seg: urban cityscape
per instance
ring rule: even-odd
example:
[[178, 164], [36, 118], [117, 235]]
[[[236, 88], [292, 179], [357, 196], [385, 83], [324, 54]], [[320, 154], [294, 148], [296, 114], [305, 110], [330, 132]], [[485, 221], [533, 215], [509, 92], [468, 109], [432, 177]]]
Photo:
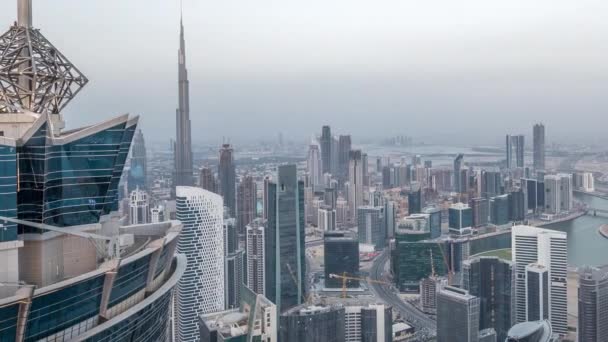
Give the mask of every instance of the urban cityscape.
[[608, 154], [603, 144], [562, 142], [552, 134], [551, 122], [530, 116], [524, 130], [503, 130], [493, 141], [468, 144], [431, 142], [403, 126], [402, 133], [360, 137], [330, 118], [314, 124], [318, 129], [294, 135], [278, 130], [273, 136], [249, 141], [228, 135], [214, 143], [202, 139], [191, 118], [202, 110], [191, 106], [189, 65], [200, 60], [189, 58], [189, 24], [182, 15], [189, 9], [181, 4], [182, 17], [169, 19], [175, 26], [175, 64], [162, 66], [174, 71], [175, 114], [168, 112], [164, 135], [148, 134], [142, 124], [147, 114], [122, 114], [73, 129], [63, 112], [76, 100], [86, 103], [88, 94], [79, 92], [96, 79], [89, 79], [62, 48], [64, 37], [45, 37], [45, 27], [36, 26], [36, 0], [17, 0], [15, 20], [0, 37], [0, 306], [0, 341], [318, 342], [507, 342], [608, 341]]

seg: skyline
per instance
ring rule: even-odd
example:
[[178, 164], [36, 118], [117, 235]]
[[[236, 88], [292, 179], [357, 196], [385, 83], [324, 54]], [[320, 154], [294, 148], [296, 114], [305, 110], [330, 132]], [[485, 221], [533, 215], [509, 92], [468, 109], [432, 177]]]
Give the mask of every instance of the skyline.
[[[193, 135], [193, 142], [246, 138], [275, 137], [280, 130], [288, 137], [304, 139], [322, 123], [359, 137], [404, 134], [439, 143], [462, 138], [465, 145], [474, 142], [465, 132], [478, 121], [480, 127], [491, 118], [493, 125], [476, 134], [474, 140], [483, 143], [500, 143], [505, 133], [532, 135], [529, 127], [540, 120], [547, 125], [549, 142], [599, 142], [607, 103], [603, 96], [603, 87], [608, 79], [608, 71], [601, 59], [605, 52], [601, 43], [608, 34], [608, 24], [601, 21], [601, 14], [608, 5], [592, 1], [574, 4], [561, 1], [491, 5], [476, 0], [465, 1], [458, 6], [388, 1], [382, 6], [373, 6], [360, 1], [350, 2], [347, 7], [342, 0], [322, 8], [319, 0], [305, 6], [266, 0], [263, 5], [243, 4], [232, 1], [215, 4], [184, 1], [184, 22], [188, 35], [192, 125], [199, 134]], [[142, 116], [141, 126], [150, 143], [168, 141], [164, 128], [172, 119], [177, 98], [175, 67], [179, 18], [179, 2], [156, 2], [152, 7], [140, 0], [75, 3], [59, 0], [52, 3], [34, 1], [35, 27], [44, 27], [47, 36], [93, 81], [65, 112], [67, 121], [75, 125], [90, 124], [93, 116], [110, 117], [127, 111]], [[0, 19], [7, 23], [14, 21], [15, 3], [3, 3]], [[571, 116], [590, 124], [571, 127]], [[286, 126], [279, 120], [289, 114], [291, 127]], [[429, 130], [429, 121], [445, 123]], [[133, 10], [142, 14], [132, 18]]]

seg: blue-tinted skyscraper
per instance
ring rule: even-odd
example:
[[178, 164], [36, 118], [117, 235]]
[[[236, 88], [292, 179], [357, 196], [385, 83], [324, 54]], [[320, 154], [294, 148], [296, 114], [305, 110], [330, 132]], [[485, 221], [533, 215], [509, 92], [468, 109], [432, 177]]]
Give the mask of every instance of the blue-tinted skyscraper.
[[463, 235], [470, 234], [473, 223], [473, 219], [472, 210], [469, 206], [462, 203], [456, 203], [449, 208], [448, 216], [449, 224], [449, 229], [450, 233], [459, 235]]
[[219, 181], [219, 188], [220, 194], [223, 198], [224, 202], [224, 206], [230, 208], [230, 216], [233, 217], [237, 214], [236, 209], [236, 170], [235, 168], [233, 150], [230, 144], [223, 144], [220, 150], [219, 155], [218, 175]]
[[305, 297], [306, 287], [305, 232], [304, 197], [304, 184], [297, 177], [297, 170], [295, 165], [283, 165], [278, 167], [276, 182], [268, 182], [268, 215], [267, 228], [265, 234], [265, 243], [266, 297], [277, 305], [278, 312], [282, 312], [302, 303]]
[[490, 200], [490, 222], [495, 225], [504, 225], [509, 223], [509, 211], [510, 213], [509, 204], [509, 196], [505, 194], [500, 196], [492, 197]]
[[422, 193], [421, 187], [419, 183], [416, 182], [412, 183], [410, 192], [408, 194], [408, 213], [409, 215], [421, 213], [423, 204]]

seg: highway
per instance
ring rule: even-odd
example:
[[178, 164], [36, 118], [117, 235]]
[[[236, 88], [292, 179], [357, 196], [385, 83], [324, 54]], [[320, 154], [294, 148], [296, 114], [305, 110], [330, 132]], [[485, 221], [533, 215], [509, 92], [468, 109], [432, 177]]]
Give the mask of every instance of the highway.
[[[403, 301], [393, 292], [393, 288], [383, 284], [371, 283], [371, 286], [374, 292], [385, 302], [400, 312], [401, 316], [412, 325], [415, 329], [420, 330], [420, 329], [429, 330], [432, 332], [436, 332], [436, 322], [411, 304]], [[383, 276], [384, 269], [389, 257], [389, 253], [386, 248], [373, 262], [370, 272], [371, 279], [382, 281], [387, 281]]]

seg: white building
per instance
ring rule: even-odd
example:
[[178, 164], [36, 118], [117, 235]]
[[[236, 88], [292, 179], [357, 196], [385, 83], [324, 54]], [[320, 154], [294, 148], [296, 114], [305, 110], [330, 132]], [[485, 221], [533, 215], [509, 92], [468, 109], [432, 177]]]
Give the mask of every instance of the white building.
[[309, 180], [309, 186], [315, 189], [322, 189], [324, 186], [324, 182], [322, 178], [321, 159], [319, 146], [316, 144], [310, 144], [307, 157], [307, 169]]
[[559, 174], [555, 175], [548, 175], [544, 177], [545, 185], [545, 211], [549, 214], [559, 214], [572, 210], [573, 204], [573, 195], [572, 176], [569, 174]]
[[586, 192], [593, 192], [595, 191], [594, 184], [594, 178], [593, 173], [589, 172], [581, 172], [583, 173], [578, 173], [574, 174], [573, 184], [576, 189]]
[[131, 192], [129, 200], [129, 220], [131, 225], [140, 224], [146, 224], [150, 222], [149, 215], [149, 203], [148, 194], [143, 190], [137, 188]]
[[517, 322], [526, 322], [529, 310], [526, 281], [526, 268], [531, 264], [538, 264], [548, 268], [549, 300], [548, 298], [549, 317], [553, 330], [557, 333], [563, 335], [567, 334], [567, 233], [529, 226], [515, 226], [512, 230], [512, 258], [516, 265], [515, 276], [516, 314]]
[[221, 196], [201, 188], [178, 186], [176, 190], [177, 217], [183, 224], [183, 228], [178, 245], [178, 253], [186, 255], [188, 263], [185, 273], [178, 285], [175, 296], [176, 314], [176, 338], [177, 342], [188, 341], [198, 342], [199, 336], [198, 317], [203, 314], [224, 310], [225, 303], [224, 286], [224, 246], [223, 215], [223, 200]]
[[247, 225], [246, 231], [246, 246], [247, 268], [247, 286], [254, 292], [260, 294], [265, 294], [265, 234], [264, 220], [258, 219]]
[[337, 230], [337, 219], [336, 210], [329, 208], [323, 208], [323, 207], [318, 210], [318, 226], [320, 230], [327, 231]]
[[387, 330], [387, 326], [392, 327], [392, 307], [381, 304], [370, 304], [366, 306], [345, 306], [344, 324], [345, 342], [362, 342], [362, 332], [370, 333], [375, 330], [375, 341], [385, 341], [393, 337], [386, 336], [392, 332]]

